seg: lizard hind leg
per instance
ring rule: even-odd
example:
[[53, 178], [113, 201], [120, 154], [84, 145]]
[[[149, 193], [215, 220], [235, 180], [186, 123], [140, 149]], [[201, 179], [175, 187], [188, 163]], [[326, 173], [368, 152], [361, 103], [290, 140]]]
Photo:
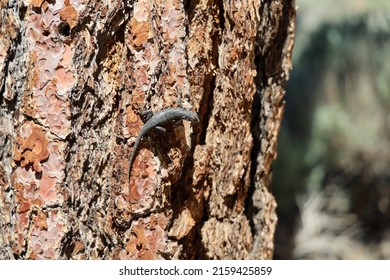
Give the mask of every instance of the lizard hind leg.
[[141, 111], [139, 112], [142, 120], [145, 124], [153, 115], [154, 114], [152, 110], [143, 110], [145, 111]]

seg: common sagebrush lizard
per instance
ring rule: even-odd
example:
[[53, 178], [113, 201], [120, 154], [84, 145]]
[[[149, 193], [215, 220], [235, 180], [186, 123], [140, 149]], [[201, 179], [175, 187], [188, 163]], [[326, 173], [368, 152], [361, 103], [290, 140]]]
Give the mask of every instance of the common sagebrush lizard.
[[130, 179], [131, 168], [137, 152], [137, 150], [142, 138], [150, 131], [155, 128], [160, 128], [164, 125], [170, 122], [181, 120], [187, 120], [193, 122], [199, 122], [199, 118], [197, 113], [190, 111], [180, 107], [173, 108], [167, 108], [160, 111], [156, 113], [149, 119], [147, 121], [143, 126], [139, 134], [136, 139], [131, 155], [129, 165], [129, 177]]

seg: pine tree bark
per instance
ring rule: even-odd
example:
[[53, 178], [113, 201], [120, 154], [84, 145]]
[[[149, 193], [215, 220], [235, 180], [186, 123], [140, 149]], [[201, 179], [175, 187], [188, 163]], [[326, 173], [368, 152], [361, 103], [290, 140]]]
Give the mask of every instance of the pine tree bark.
[[[276, 225], [275, 201], [269, 190], [271, 175], [271, 164], [276, 155], [277, 136], [284, 108], [283, 98], [285, 85], [291, 65], [295, 15], [294, 1], [176, 1], [172, 0], [162, 1], [54, 1], [32, 0], [27, 7], [23, 2], [1, 0], [0, 59], [0, 127], [1, 162], [0, 167], [0, 259], [11, 259], [260, 259], [272, 259], [274, 230]], [[146, 110], [158, 111], [176, 105], [198, 113], [201, 122], [195, 125], [185, 121], [166, 124], [166, 133], [152, 132], [141, 143], [129, 174], [129, 160], [135, 140], [143, 124], [141, 113]]]

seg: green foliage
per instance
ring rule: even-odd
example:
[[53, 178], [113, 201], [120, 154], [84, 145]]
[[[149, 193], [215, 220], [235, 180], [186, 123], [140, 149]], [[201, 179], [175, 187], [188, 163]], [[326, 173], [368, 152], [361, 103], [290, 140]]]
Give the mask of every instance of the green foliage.
[[[330, 185], [343, 190], [349, 195], [351, 211], [366, 213], [360, 217], [364, 223], [378, 225], [380, 220], [389, 220], [390, 206], [380, 206], [377, 198], [382, 193], [390, 193], [383, 190], [382, 186], [390, 186], [388, 171], [390, 164], [390, 62], [390, 1], [366, 1], [366, 13], [358, 13], [354, 8], [354, 1], [347, 1], [341, 5], [346, 5], [353, 10], [348, 17], [343, 16], [339, 11], [316, 23], [312, 15], [305, 15], [311, 19], [298, 19], [297, 39], [294, 54], [293, 71], [287, 88], [285, 117], [280, 135], [278, 158], [274, 165], [273, 189], [277, 197], [280, 212], [289, 213], [293, 212], [296, 195], [305, 192], [314, 193], [325, 189]], [[336, 1], [330, 0], [321, 2], [315, 1], [317, 11], [325, 5]], [[313, 1], [302, 1], [301, 14], [308, 10], [306, 5], [311, 5]], [[311, 29], [299, 25], [310, 22]], [[382, 4], [389, 8], [375, 9]], [[366, 197], [373, 196], [372, 202]], [[380, 187], [376, 182], [382, 182]]]
[[[326, 24], [313, 34], [306, 50], [302, 53], [301, 60], [295, 63], [291, 81], [287, 90], [286, 124], [281, 133], [279, 148], [279, 155], [283, 160], [283, 164], [276, 163], [275, 168], [285, 168], [288, 173], [294, 172], [300, 174], [318, 165], [322, 165], [324, 170], [333, 170], [347, 168], [353, 168], [357, 159], [365, 160], [364, 164], [370, 164], [383, 150], [387, 150], [389, 142], [384, 141], [383, 137], [390, 138], [388, 121], [390, 109], [390, 65], [384, 58], [390, 54], [390, 28], [383, 28], [383, 18], [374, 21], [372, 16], [367, 15], [357, 17], [338, 25]], [[299, 155], [303, 156], [302, 160], [298, 160]], [[306, 179], [297, 180], [303, 183]]]

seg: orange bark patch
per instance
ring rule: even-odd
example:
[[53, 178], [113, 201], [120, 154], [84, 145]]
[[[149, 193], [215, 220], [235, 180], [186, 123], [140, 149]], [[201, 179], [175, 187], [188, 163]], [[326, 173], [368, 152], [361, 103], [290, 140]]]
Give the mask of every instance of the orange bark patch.
[[48, 218], [46, 216], [43, 212], [39, 213], [35, 216], [33, 218], [34, 226], [40, 230], [47, 230], [48, 227], [46, 219]]
[[30, 2], [32, 6], [38, 8], [36, 7], [41, 7], [41, 6], [44, 1], [45, 0], [31, 0]]
[[77, 22], [77, 20], [76, 20], [78, 16], [77, 12], [72, 5], [68, 5], [60, 11], [60, 16], [61, 20], [66, 21], [72, 29], [76, 24]]
[[48, 144], [48, 141], [45, 134], [41, 128], [34, 125], [32, 128], [31, 134], [26, 138], [22, 137], [18, 134], [16, 141], [18, 143], [15, 147], [14, 154], [14, 159], [16, 162], [20, 162], [20, 166], [25, 167], [31, 164], [33, 169], [37, 172], [42, 172], [42, 165], [41, 163], [47, 159], [49, 155], [49, 152], [47, 148]]
[[131, 236], [129, 240], [125, 245], [125, 249], [129, 258], [136, 259], [161, 259], [160, 253], [164, 250], [166, 241], [167, 240], [164, 231], [166, 227], [167, 223], [167, 217], [160, 214], [156, 214], [147, 219], [135, 222], [131, 229]]
[[149, 33], [151, 26], [150, 27], [150, 22], [139, 22], [134, 18], [132, 18], [130, 22], [131, 29], [133, 37], [132, 40], [133, 44], [138, 47], [146, 43], [149, 38]]

